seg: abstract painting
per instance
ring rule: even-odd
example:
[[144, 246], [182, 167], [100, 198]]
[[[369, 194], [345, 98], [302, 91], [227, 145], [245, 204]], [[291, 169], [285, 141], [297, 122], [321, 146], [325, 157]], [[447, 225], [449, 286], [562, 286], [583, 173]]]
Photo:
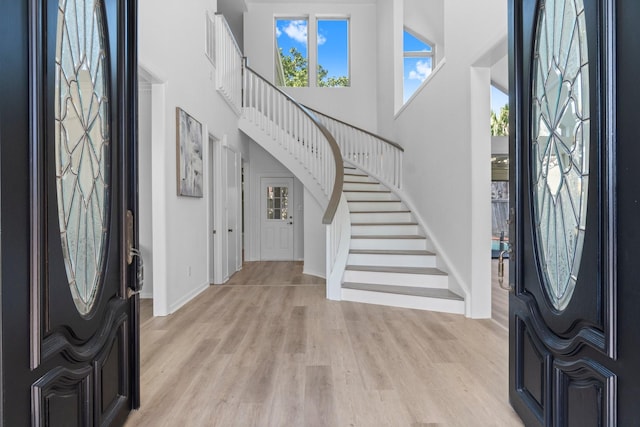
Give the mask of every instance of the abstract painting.
[[177, 187], [179, 196], [199, 197], [203, 197], [203, 153], [202, 124], [196, 120], [182, 109], [178, 107], [176, 109], [177, 157], [177, 168], [178, 176]]

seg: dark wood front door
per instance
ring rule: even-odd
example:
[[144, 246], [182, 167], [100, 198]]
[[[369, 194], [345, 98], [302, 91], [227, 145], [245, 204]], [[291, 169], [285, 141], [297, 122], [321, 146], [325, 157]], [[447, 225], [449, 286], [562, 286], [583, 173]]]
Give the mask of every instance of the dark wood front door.
[[2, 335], [0, 373], [1, 382], [0, 424], [8, 426], [76, 426], [121, 425], [139, 400], [138, 295], [137, 262], [129, 263], [129, 247], [135, 247], [136, 177], [136, 0], [11, 0], [0, 5], [0, 187]]
[[637, 105], [640, 85], [637, 81], [640, 46], [637, 28], [640, 17], [640, 3], [635, 0], [511, 0], [509, 4], [511, 112], [510, 145], [511, 176], [513, 253], [510, 280], [514, 289], [510, 296], [510, 401], [527, 426], [627, 426], [640, 424], [640, 327], [640, 292], [637, 267], [640, 253], [640, 166], [640, 150]]

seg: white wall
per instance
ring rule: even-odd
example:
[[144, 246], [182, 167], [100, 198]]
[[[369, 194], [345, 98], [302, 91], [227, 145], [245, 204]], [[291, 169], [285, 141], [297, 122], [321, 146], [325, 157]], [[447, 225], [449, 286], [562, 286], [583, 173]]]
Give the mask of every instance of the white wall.
[[154, 196], [162, 211], [161, 218], [154, 218], [154, 295], [163, 295], [164, 303], [157, 307], [154, 300], [154, 314], [164, 315], [174, 311], [208, 286], [208, 260], [207, 205], [208, 183], [205, 178], [204, 198], [178, 197], [176, 189], [176, 141], [175, 110], [178, 105], [203, 124], [204, 168], [209, 170], [207, 134], [211, 133], [220, 138], [226, 134], [228, 143], [240, 152], [247, 151], [242, 145], [237, 126], [237, 118], [220, 96], [213, 90], [214, 70], [204, 55], [205, 27], [205, 10], [216, 11], [216, 0], [193, 0], [186, 3], [166, 0], [139, 0], [139, 64], [162, 81], [164, 113], [153, 119], [160, 122], [162, 139], [153, 143], [158, 145], [158, 153], [154, 153], [154, 170], [159, 171], [161, 175], [154, 174], [154, 183], [161, 193]]
[[[470, 2], [466, 0], [447, 0], [444, 4], [444, 35], [446, 42], [446, 63], [402, 110], [395, 119], [389, 113], [389, 107], [379, 109], [379, 127], [404, 146], [404, 189], [425, 223], [439, 253], [451, 275], [455, 287], [470, 293], [476, 288], [482, 288], [490, 283], [490, 278], [482, 268], [481, 277], [474, 274], [474, 268], [486, 259], [488, 264], [488, 251], [478, 250], [479, 242], [484, 233], [473, 218], [474, 212], [481, 208], [474, 204], [473, 185], [479, 185], [474, 174], [481, 176], [486, 170], [478, 168], [479, 162], [485, 162], [488, 171], [489, 165], [490, 146], [483, 150], [472, 150], [471, 106], [472, 65], [506, 35], [507, 9], [505, 0], [489, 0], [481, 2]], [[390, 13], [402, 13], [402, 7], [381, 2], [378, 14], [381, 44], [378, 49], [388, 55], [389, 40], [403, 30], [396, 16], [386, 16]], [[394, 65], [389, 61], [379, 60], [380, 73], [386, 78], [380, 80], [379, 93], [389, 94]], [[490, 317], [490, 300], [487, 305], [486, 296], [482, 295], [483, 304], [466, 313], [472, 317]], [[489, 101], [487, 97], [486, 127], [488, 141], [489, 123]]]
[[152, 87], [151, 82], [143, 80], [141, 75], [139, 84], [138, 103], [139, 107], [138, 122], [138, 141], [139, 163], [138, 167], [139, 173], [139, 247], [144, 263], [144, 281], [141, 298], [153, 298], [153, 263], [152, 198], [152, 166], [151, 162], [152, 156], [152, 128], [151, 113]]
[[404, 19], [404, 25], [412, 31], [420, 35], [431, 42], [436, 46], [435, 58], [437, 63], [444, 55], [445, 50], [444, 27], [444, 0], [404, 0], [404, 9], [403, 13]]
[[320, 277], [326, 277], [326, 226], [322, 224], [324, 211], [317, 201], [309, 191], [305, 189], [304, 194], [304, 264], [303, 273]]
[[[245, 54], [251, 67], [270, 81], [274, 81], [275, 36], [274, 27], [276, 17], [309, 17], [309, 32], [315, 31], [315, 17], [340, 16], [350, 17], [350, 70], [351, 86], [346, 88], [286, 88], [285, 90], [297, 100], [323, 112], [369, 130], [376, 131], [377, 77], [377, 62], [376, 47], [377, 33], [375, 24], [376, 18], [376, 4], [344, 4], [315, 2], [275, 3], [249, 3], [244, 23], [244, 36]], [[310, 63], [315, 56], [315, 46], [309, 46]]]

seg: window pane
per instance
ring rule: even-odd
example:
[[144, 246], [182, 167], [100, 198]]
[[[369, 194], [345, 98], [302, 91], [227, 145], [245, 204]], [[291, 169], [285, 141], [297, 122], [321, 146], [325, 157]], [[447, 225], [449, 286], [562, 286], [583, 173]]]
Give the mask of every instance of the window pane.
[[403, 36], [403, 50], [406, 52], [432, 52], [432, 47], [427, 43], [422, 41], [411, 34], [407, 31], [404, 31]]
[[348, 19], [317, 20], [318, 67], [317, 85], [321, 87], [342, 87], [350, 85], [349, 72], [349, 60]]
[[404, 57], [404, 92], [403, 99], [405, 103], [408, 100], [432, 71], [432, 57], [426, 57], [419, 58], [412, 57]]
[[275, 58], [276, 70], [276, 82], [282, 86], [297, 87], [303, 87], [308, 86], [308, 50], [307, 46], [308, 40], [308, 19], [276, 19], [275, 24], [276, 46]]

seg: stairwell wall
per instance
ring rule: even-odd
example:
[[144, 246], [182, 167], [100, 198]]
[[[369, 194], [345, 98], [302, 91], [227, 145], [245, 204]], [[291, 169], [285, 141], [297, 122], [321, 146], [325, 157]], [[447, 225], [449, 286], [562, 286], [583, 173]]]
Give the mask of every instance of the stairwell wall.
[[[395, 116], [389, 113], [389, 108], [379, 110], [379, 126], [383, 133], [401, 143], [405, 147], [403, 182], [405, 191], [419, 214], [427, 225], [439, 252], [447, 261], [449, 271], [457, 282], [457, 286], [473, 299], [475, 289], [490, 287], [490, 270], [482, 269], [482, 278], [474, 274], [474, 265], [485, 260], [489, 263], [490, 239], [485, 247], [476, 243], [485, 235], [472, 215], [484, 215], [482, 202], [473, 193], [475, 170], [485, 162], [488, 170], [490, 150], [485, 160], [482, 150], [472, 150], [472, 67], [475, 61], [507, 33], [507, 7], [505, 0], [489, 0], [481, 2], [471, 2], [464, 0], [446, 0], [444, 4], [444, 29], [446, 45], [446, 63]], [[403, 30], [396, 15], [405, 13], [401, 0], [396, 0], [390, 4], [381, 3], [378, 15], [380, 34], [379, 55], [397, 55], [397, 50], [389, 51], [389, 42]], [[397, 64], [380, 58], [379, 63], [381, 76], [379, 94], [389, 93], [393, 78], [397, 84], [397, 71], [392, 68]], [[489, 317], [491, 312], [490, 292], [480, 291], [476, 293], [480, 300], [467, 307], [467, 315], [473, 317]], [[488, 99], [487, 101], [487, 136], [489, 131]], [[490, 175], [486, 184], [490, 186]], [[489, 197], [485, 203], [490, 206]], [[388, 13], [396, 14], [389, 18]]]
[[[153, 141], [153, 149], [158, 151], [154, 156], [154, 177], [159, 176], [160, 180], [154, 182], [154, 199], [159, 202], [164, 215], [156, 215], [163, 220], [154, 230], [162, 230], [161, 235], [154, 234], [154, 259], [165, 260], [154, 264], [154, 295], [158, 292], [166, 296], [164, 304], [156, 310], [154, 302], [154, 315], [166, 315], [176, 310], [209, 286], [208, 267], [209, 263], [208, 202], [209, 190], [205, 172], [203, 198], [178, 197], [176, 185], [176, 107], [180, 107], [203, 124], [203, 150], [204, 172], [209, 171], [208, 132], [222, 140], [225, 135], [229, 145], [246, 157], [247, 151], [246, 145], [242, 143], [237, 125], [237, 118], [224, 100], [216, 92], [214, 86], [215, 70], [204, 54], [205, 40], [205, 14], [207, 10], [215, 12], [217, 5], [216, 0], [192, 0], [185, 3], [167, 0], [139, 0], [139, 62], [142, 67], [160, 79], [164, 90], [164, 110], [161, 117], [164, 139]], [[151, 219], [140, 218], [141, 222]]]

